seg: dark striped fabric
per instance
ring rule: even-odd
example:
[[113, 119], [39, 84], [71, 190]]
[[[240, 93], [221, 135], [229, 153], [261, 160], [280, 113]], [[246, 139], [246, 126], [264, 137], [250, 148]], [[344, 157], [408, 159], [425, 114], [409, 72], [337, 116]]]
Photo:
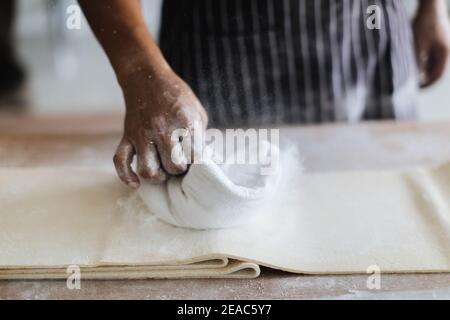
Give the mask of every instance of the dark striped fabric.
[[[410, 24], [401, 0], [164, 0], [159, 44], [164, 55], [175, 71], [192, 87], [208, 112], [211, 126], [221, 127], [256, 126], [271, 124], [318, 123], [337, 121], [355, 121], [371, 119], [410, 119], [414, 117], [414, 98], [416, 90], [416, 73]], [[366, 9], [371, 5], [377, 5], [381, 10], [381, 29], [370, 30], [365, 24], [369, 16]]]

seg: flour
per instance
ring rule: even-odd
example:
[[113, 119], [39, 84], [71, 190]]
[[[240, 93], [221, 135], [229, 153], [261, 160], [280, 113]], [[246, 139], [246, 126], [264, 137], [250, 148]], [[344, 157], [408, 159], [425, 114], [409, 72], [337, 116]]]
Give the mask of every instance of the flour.
[[[258, 265], [299, 273], [324, 274], [367, 274], [367, 268], [376, 265], [383, 274], [402, 272], [448, 272], [449, 268], [447, 219], [450, 195], [450, 165], [433, 169], [419, 168], [407, 172], [387, 171], [348, 173], [306, 174], [299, 177], [294, 174], [299, 168], [296, 164], [286, 166], [282, 160], [281, 180], [273, 194], [266, 194], [271, 200], [263, 203], [258, 201], [254, 216], [264, 218], [262, 222], [217, 230], [194, 230], [173, 227], [137, 206], [138, 195], [132, 195], [129, 204], [127, 197], [132, 192], [120, 183], [113, 172], [105, 172], [96, 168], [11, 168], [0, 170], [0, 185], [25, 186], [33, 191], [20, 197], [6, 197], [0, 187], [2, 203], [0, 231], [0, 269], [14, 268], [13, 273], [2, 271], [0, 277], [54, 278], [66, 276], [64, 266], [74, 264], [93, 268], [91, 276], [96, 279], [180, 277], [251, 277], [259, 275]], [[434, 206], [424, 206], [417, 194], [422, 191], [416, 185], [426, 188], [428, 201], [434, 201]], [[234, 259], [225, 266], [211, 268], [210, 260]], [[251, 213], [240, 206], [235, 211], [238, 219]], [[195, 198], [187, 191], [185, 197], [195, 201], [208, 201], [209, 197]], [[138, 266], [157, 266], [162, 268], [136, 272]], [[364, 290], [366, 283], [366, 277], [359, 285], [349, 289]], [[100, 266], [118, 266], [113, 274]], [[205, 204], [203, 214], [217, 213]], [[389, 289], [390, 282], [382, 279], [382, 290]], [[224, 201], [222, 197], [211, 202], [220, 207]], [[41, 272], [42, 267], [55, 269], [54, 273]], [[349, 293], [337, 288], [332, 295]], [[222, 216], [208, 217], [219, 223]], [[333, 282], [322, 284], [333, 288]], [[411, 184], [411, 176], [418, 178]]]
[[[173, 177], [163, 185], [155, 185], [148, 183], [143, 184], [138, 191], [143, 201], [147, 206], [149, 211], [165, 222], [175, 226], [198, 229], [215, 229], [235, 227], [253, 222], [258, 214], [258, 209], [267, 204], [277, 192], [278, 184], [282, 173], [282, 169], [279, 163], [279, 151], [277, 147], [266, 142], [259, 146], [264, 151], [260, 162], [256, 164], [216, 164], [213, 160], [213, 156], [209, 159], [203, 159], [202, 163], [192, 165], [186, 176], [182, 177]], [[274, 163], [274, 173], [263, 175], [261, 168], [270, 162]]]

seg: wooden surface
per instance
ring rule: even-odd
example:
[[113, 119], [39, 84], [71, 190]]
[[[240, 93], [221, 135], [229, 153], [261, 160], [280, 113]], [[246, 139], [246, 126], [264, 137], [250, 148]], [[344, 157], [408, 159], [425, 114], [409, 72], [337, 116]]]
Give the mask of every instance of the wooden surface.
[[[296, 299], [313, 298], [450, 298], [450, 274], [382, 275], [382, 288], [378, 291], [369, 291], [366, 286], [367, 276], [299, 276], [271, 270], [263, 269], [262, 276], [254, 280], [159, 280], [137, 281], [82, 281], [82, 290], [68, 290], [64, 281], [0, 281], [0, 299], [18, 298], [31, 299], [85, 298], [174, 299], [205, 299], [216, 298], [233, 299], [292, 298]], [[338, 125], [282, 128], [282, 144], [297, 144], [304, 157], [306, 171], [358, 170], [400, 168], [426, 164], [430, 165], [450, 161], [450, 123], [419, 124], [409, 123], [397, 124], [386, 122], [344, 126]], [[120, 114], [80, 118], [0, 118], [0, 166], [110, 166], [114, 149], [120, 138], [122, 122]]]

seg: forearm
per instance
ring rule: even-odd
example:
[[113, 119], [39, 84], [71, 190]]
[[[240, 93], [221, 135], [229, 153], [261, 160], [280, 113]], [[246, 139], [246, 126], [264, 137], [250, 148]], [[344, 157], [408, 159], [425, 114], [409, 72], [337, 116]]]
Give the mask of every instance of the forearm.
[[[187, 171], [187, 161], [174, 163], [172, 159], [172, 152], [175, 145], [172, 136], [174, 129], [182, 128], [190, 131], [193, 137], [195, 123], [201, 123], [203, 131], [207, 124], [207, 115], [197, 98], [188, 85], [172, 71], [147, 28], [141, 12], [140, 0], [78, 0], [94, 33], [108, 56], [122, 89], [126, 107], [123, 137], [116, 151], [114, 162], [119, 177], [124, 183], [133, 188], [139, 187], [141, 179], [154, 183], [162, 183], [170, 175], [179, 175]], [[179, 159], [188, 159], [193, 152], [184, 154], [184, 146], [179, 146], [183, 156], [179, 155]], [[137, 173], [132, 166], [133, 158], [137, 159]]]
[[118, 80], [121, 84], [132, 74], [140, 71], [151, 72], [158, 72], [170, 68], [162, 55], [156, 42], [153, 38], [148, 30], [141, 12], [141, 7], [140, 0], [113, 0], [103, 1], [79, 0], [80, 5], [94, 33], [107, 55], [117, 76]]

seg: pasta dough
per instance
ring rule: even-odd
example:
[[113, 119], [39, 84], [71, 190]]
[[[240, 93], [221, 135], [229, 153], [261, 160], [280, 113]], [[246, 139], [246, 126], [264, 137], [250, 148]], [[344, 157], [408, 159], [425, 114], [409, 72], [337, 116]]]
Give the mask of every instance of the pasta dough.
[[[228, 228], [250, 223], [261, 210], [257, 211], [268, 202], [274, 194], [280, 177], [279, 152], [278, 148], [264, 140], [258, 148], [248, 149], [242, 148], [237, 150], [238, 154], [245, 154], [254, 155], [259, 154], [254, 163], [235, 164], [236, 157], [223, 164], [216, 164], [214, 151], [205, 152], [206, 156], [201, 163], [193, 164], [184, 177], [173, 177], [163, 185], [156, 185], [144, 182], [139, 190], [139, 194], [151, 213], [167, 223], [175, 226], [200, 229]], [[270, 172], [265, 172], [264, 167], [271, 167]]]
[[419, 168], [403, 171], [348, 172], [296, 175], [288, 166], [289, 180], [282, 179], [283, 192], [261, 208], [259, 214], [263, 219], [251, 224], [234, 228], [215, 230], [197, 230], [176, 228], [164, 223], [148, 212], [139, 198], [120, 183], [113, 170], [69, 168], [0, 168], [0, 279], [65, 278], [66, 266], [76, 264], [82, 268], [82, 277], [98, 279], [214, 277], [256, 277], [261, 265], [296, 273], [328, 274], [366, 273], [371, 266], [378, 266], [383, 273], [418, 272], [450, 272], [450, 164], [437, 168]]

